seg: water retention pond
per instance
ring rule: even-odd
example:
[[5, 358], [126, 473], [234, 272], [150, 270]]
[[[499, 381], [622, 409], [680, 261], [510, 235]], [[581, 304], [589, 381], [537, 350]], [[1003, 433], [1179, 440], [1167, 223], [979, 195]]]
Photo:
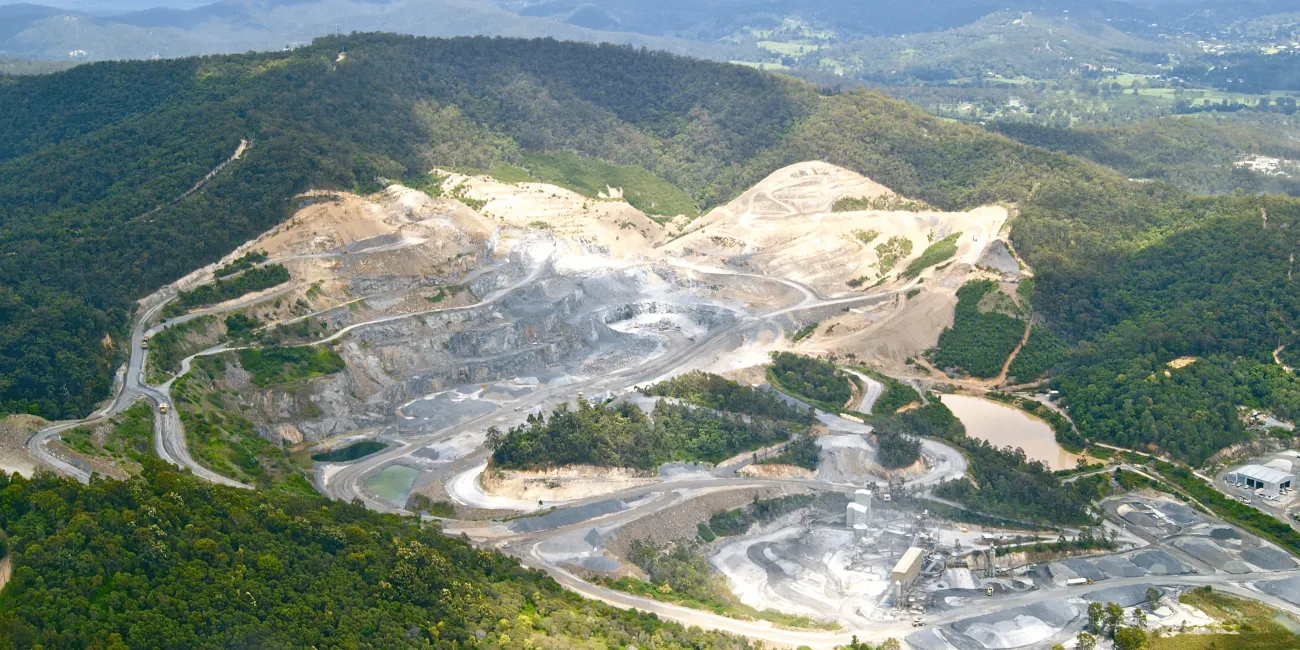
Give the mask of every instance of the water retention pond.
[[1043, 461], [1052, 470], [1071, 469], [1075, 467], [1077, 456], [1065, 450], [1056, 442], [1054, 433], [1048, 424], [1012, 406], [987, 399], [964, 395], [944, 395], [941, 400], [965, 426], [967, 435], [984, 440], [999, 447], [1009, 446], [1022, 448], [1029, 459]]

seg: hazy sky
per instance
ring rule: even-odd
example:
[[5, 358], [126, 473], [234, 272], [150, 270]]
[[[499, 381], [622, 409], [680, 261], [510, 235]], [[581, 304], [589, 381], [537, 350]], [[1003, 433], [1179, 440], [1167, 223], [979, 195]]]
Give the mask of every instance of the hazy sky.
[[[24, 4], [34, 4], [55, 7], [82, 13], [99, 14], [112, 14], [128, 12], [157, 7], [166, 7], [182, 9], [188, 9], [212, 3], [217, 0], [29, 0]], [[16, 3], [0, 2], [0, 6]]]

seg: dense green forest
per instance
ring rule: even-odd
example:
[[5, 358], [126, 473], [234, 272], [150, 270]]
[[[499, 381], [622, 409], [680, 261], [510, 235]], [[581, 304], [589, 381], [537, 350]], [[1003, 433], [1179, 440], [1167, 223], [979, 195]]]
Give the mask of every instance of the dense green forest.
[[840, 371], [831, 363], [818, 359], [785, 352], [772, 353], [772, 363], [769, 369], [769, 379], [774, 380], [780, 388], [811, 401], [829, 404], [837, 409], [843, 407], [852, 394], [848, 376]]
[[7, 648], [215, 648], [248, 647], [301, 648], [522, 647], [593, 650], [633, 645], [651, 648], [744, 648], [745, 641], [719, 633], [684, 628], [635, 611], [622, 611], [578, 597], [539, 572], [521, 568], [517, 560], [445, 535], [437, 526], [368, 511], [360, 505], [316, 497], [212, 486], [154, 459], [145, 459], [143, 475], [130, 481], [96, 481], [86, 485], [44, 473], [31, 480], [0, 474], [0, 527], [6, 531], [14, 569], [0, 606], [0, 645]]
[[953, 326], [944, 330], [940, 335], [937, 348], [933, 356], [933, 363], [941, 369], [956, 368], [976, 377], [989, 378], [999, 374], [1006, 360], [1020, 342], [1026, 325], [1018, 319], [988, 307], [983, 302], [990, 293], [997, 294], [999, 290], [996, 281], [970, 281], [957, 291], [958, 300]]
[[504, 469], [535, 469], [577, 464], [652, 470], [664, 462], [679, 461], [720, 462], [740, 453], [791, 439], [791, 424], [758, 417], [745, 418], [709, 409], [658, 401], [649, 415], [633, 404], [593, 404], [579, 399], [575, 410], [562, 403], [549, 417], [529, 415], [528, 422], [503, 432], [494, 426], [488, 430], [488, 445], [492, 450], [492, 466]]
[[1008, 370], [1008, 382], [1023, 383], [1037, 380], [1050, 371], [1058, 364], [1065, 360], [1070, 351], [1067, 344], [1051, 330], [1040, 326], [1033, 326], [1028, 340], [1012, 362]]
[[716, 374], [692, 371], [641, 389], [642, 393], [648, 396], [669, 397], [677, 398], [689, 403], [718, 410], [757, 416], [774, 420], [782, 420], [807, 425], [815, 421], [814, 414], [810, 411], [793, 406], [773, 392], [752, 387]]

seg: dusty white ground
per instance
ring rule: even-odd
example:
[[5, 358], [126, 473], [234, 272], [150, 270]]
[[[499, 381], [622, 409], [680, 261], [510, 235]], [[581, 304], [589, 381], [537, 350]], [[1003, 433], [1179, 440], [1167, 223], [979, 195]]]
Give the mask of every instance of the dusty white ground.
[[527, 501], [543, 501], [547, 503], [582, 499], [658, 482], [660, 478], [635, 471], [617, 468], [604, 468], [585, 466], [571, 466], [543, 471], [522, 471], [506, 470], [483, 475], [481, 482], [487, 496], [504, 498], [522, 502]]
[[0, 421], [0, 470], [9, 473], [17, 473], [30, 478], [38, 467], [36, 461], [26, 449], [25, 442], [31, 433], [46, 425], [46, 421], [35, 416], [25, 415], [11, 415]]

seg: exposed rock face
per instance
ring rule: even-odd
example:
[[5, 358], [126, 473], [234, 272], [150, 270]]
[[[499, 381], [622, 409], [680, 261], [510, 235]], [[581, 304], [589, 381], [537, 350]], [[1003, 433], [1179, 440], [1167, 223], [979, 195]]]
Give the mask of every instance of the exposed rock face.
[[[531, 282], [491, 301], [371, 324], [351, 331], [336, 347], [346, 363], [346, 371], [295, 385], [258, 389], [239, 377], [242, 371], [234, 368], [233, 383], [241, 384], [241, 399], [254, 405], [259, 427], [268, 439], [285, 442], [311, 441], [362, 429], [420, 426], [399, 413], [402, 404], [454, 387], [522, 377], [572, 372], [590, 376], [638, 363], [660, 351], [662, 330], [683, 331], [676, 321], [701, 330], [727, 325], [734, 316], [724, 308], [645, 298], [646, 285], [666, 285], [664, 279], [638, 270], [605, 269], [574, 277], [545, 269]], [[519, 259], [477, 279], [472, 286], [475, 294], [488, 295], [526, 275]], [[648, 314], [664, 316], [666, 325], [622, 332], [618, 324]]]

